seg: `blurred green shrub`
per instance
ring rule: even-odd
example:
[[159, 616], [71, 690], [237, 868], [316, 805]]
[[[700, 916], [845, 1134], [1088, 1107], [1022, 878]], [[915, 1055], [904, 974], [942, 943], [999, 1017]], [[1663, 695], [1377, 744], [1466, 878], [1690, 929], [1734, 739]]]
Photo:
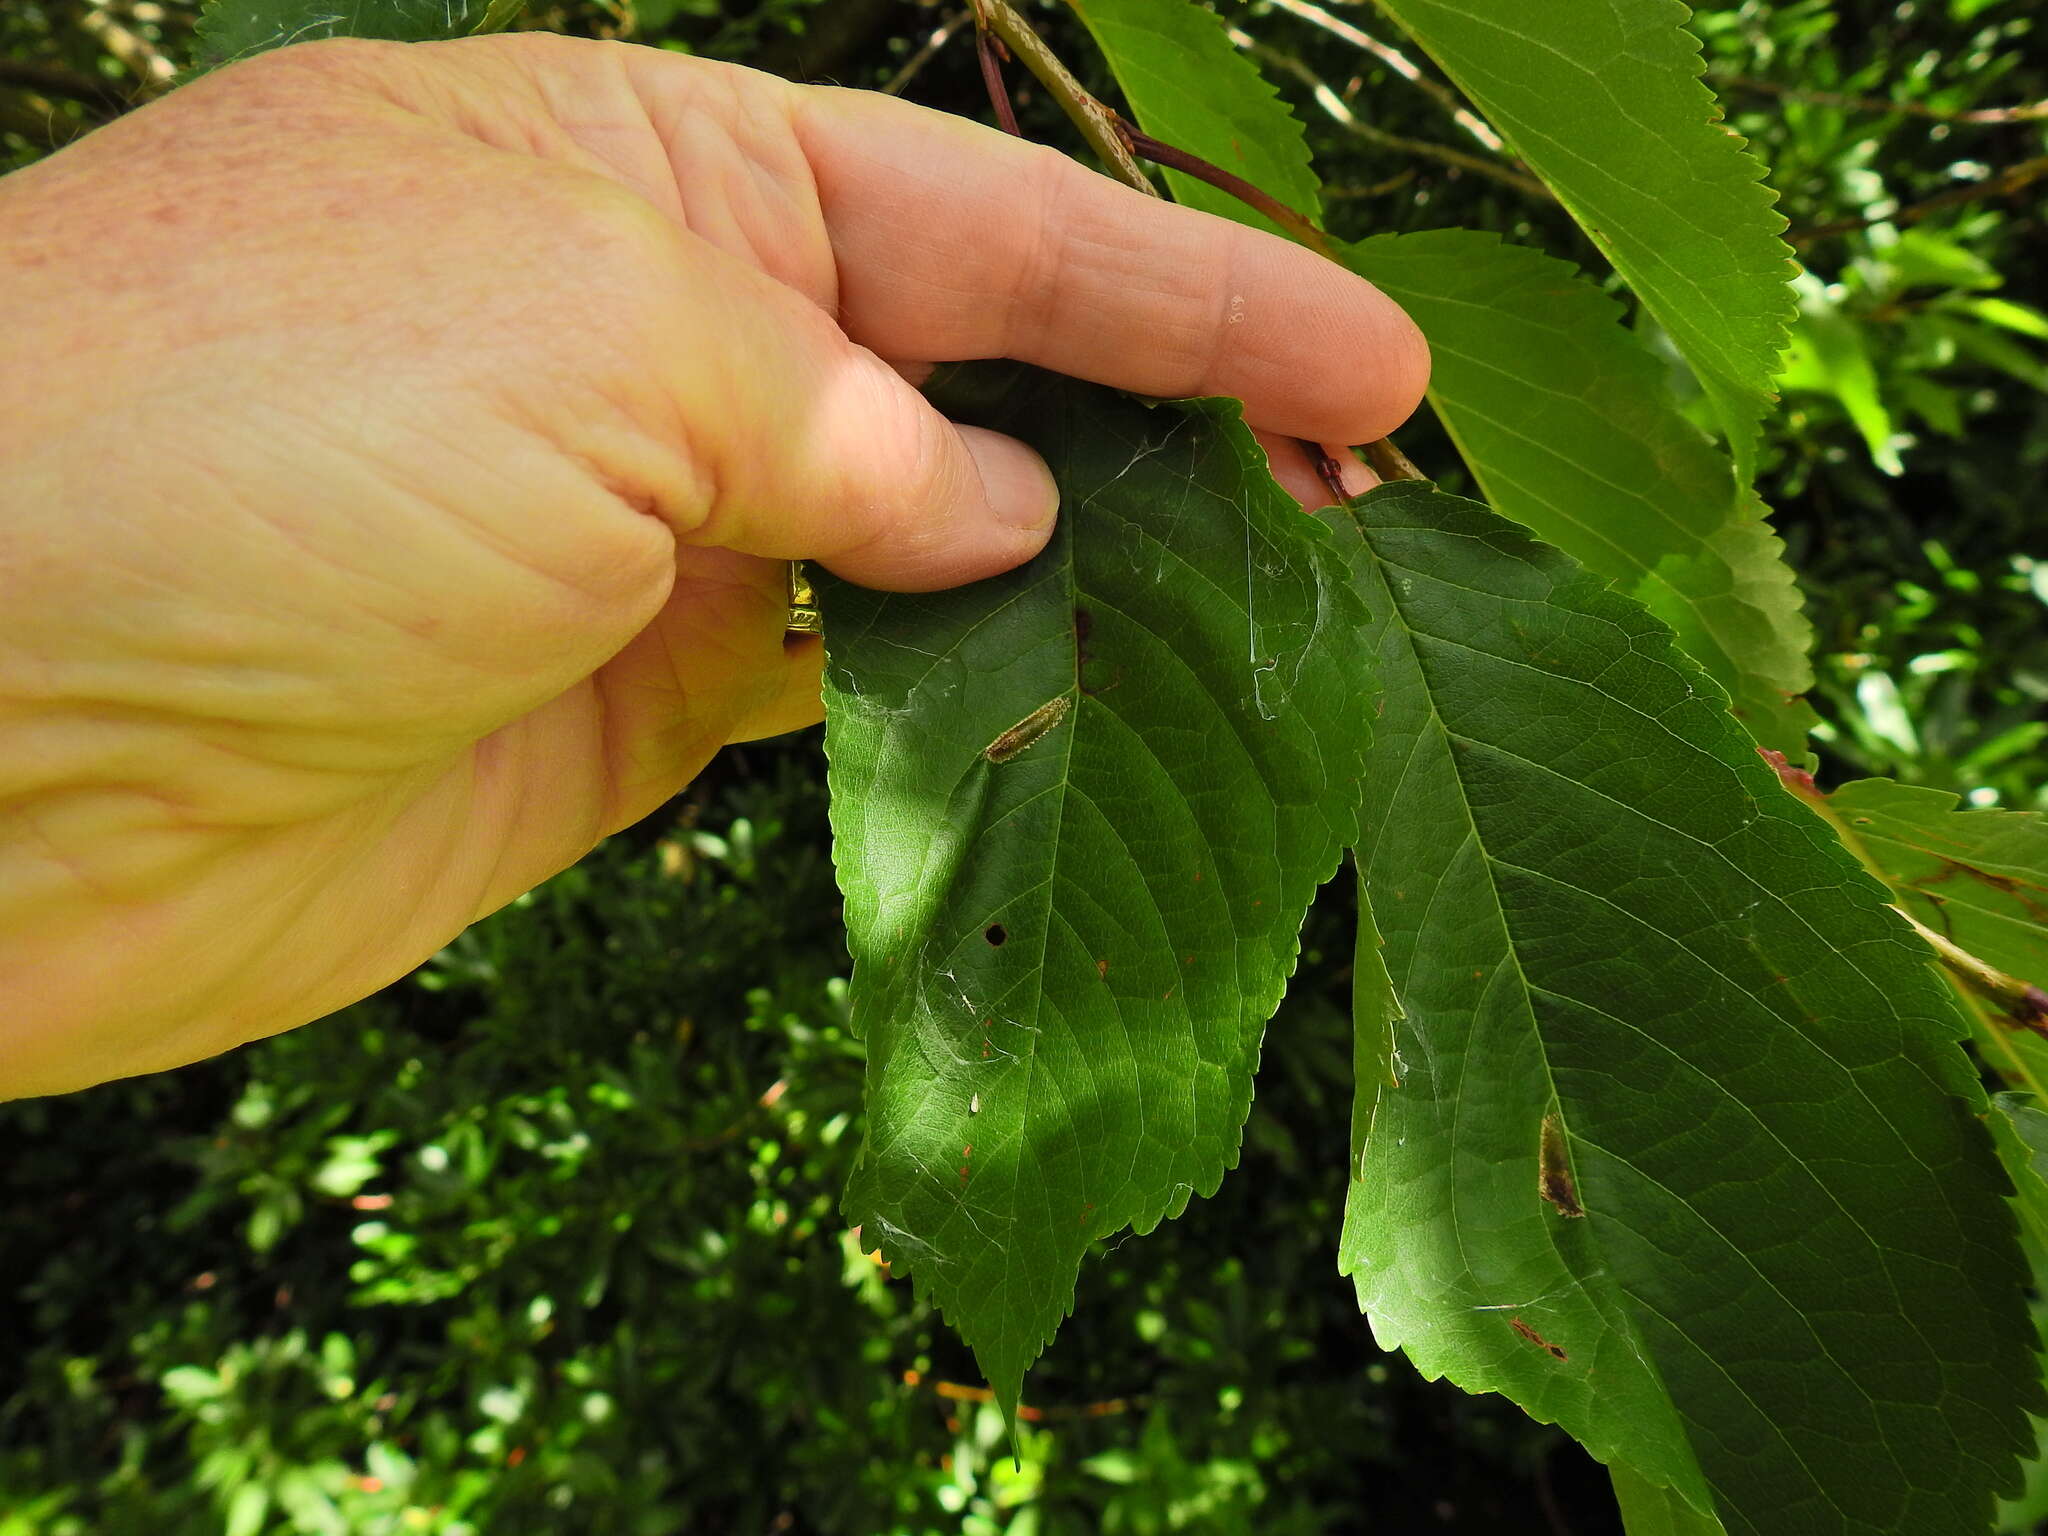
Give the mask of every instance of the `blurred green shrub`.
[[962, 1348], [844, 1230], [835, 1209], [858, 1142], [860, 1051], [845, 1026], [838, 904], [824, 852], [821, 776], [810, 739], [731, 762], [687, 799], [468, 933], [409, 981], [342, 1015], [185, 1072], [8, 1108], [0, 1251], [16, 1257], [0, 1391], [0, 1534], [63, 1536], [577, 1532], [1308, 1532], [1442, 1503], [1431, 1529], [1498, 1529], [1518, 1486], [1550, 1465], [1582, 1500], [1600, 1492], [1574, 1452], [1509, 1410], [1429, 1389], [1381, 1360], [1330, 1260], [1349, 1122], [1342, 909], [1320, 915], [1298, 998], [1276, 1023], [1244, 1168], [1219, 1198], [1087, 1276], [1079, 1318], [1038, 1373], [1014, 1460]]
[[[1347, 894], [1339, 881], [1312, 922], [1294, 996], [1272, 1026], [1242, 1167], [1216, 1198], [1084, 1272], [1077, 1316], [1035, 1373], [1014, 1459], [957, 1341], [842, 1230], [835, 1209], [859, 1140], [860, 1047], [845, 1031], [843, 953], [814, 740], [730, 754], [680, 802], [472, 931], [407, 982], [336, 1018], [191, 1070], [0, 1111], [0, 1536], [255, 1536], [259, 1533], [1009, 1533], [1612, 1532], [1604, 1479], [1573, 1447], [1496, 1403], [1438, 1390], [1375, 1349], [1333, 1264], [1349, 1118]], [[2048, 282], [2039, 196], [1962, 201], [1905, 222], [1898, 213], [2048, 150], [2048, 122], [1972, 122], [1956, 114], [2048, 97], [2048, 62], [2027, 0], [1737, 0], [1695, 16], [1732, 122], [1770, 162], [1807, 271], [1807, 309], [1771, 433], [1766, 495], [1810, 585], [1830, 776], [1875, 772], [2027, 806], [2048, 782], [2048, 535], [2038, 502], [2048, 458]], [[1342, 235], [1461, 222], [1583, 258], [1582, 238], [1552, 204], [1384, 140], [1473, 143], [1393, 68], [1252, 0], [1217, 7], [1350, 103], [1382, 139], [1343, 128], [1297, 73], [1274, 72], [1310, 128]], [[885, 0], [557, 0], [535, 22], [876, 86], [898, 72], [957, 7]], [[190, 36], [188, 0], [31, 0], [0, 6], [0, 58], [66, 69], [120, 105]], [[0, 168], [27, 162], [113, 108], [0, 82]], [[957, 37], [922, 64], [914, 98], [983, 115], [974, 51]], [[1455, 483], [1455, 451], [1421, 422], [1402, 440]], [[1065, 144], [1057, 116], [1023, 92], [1027, 130]], [[1088, 57], [1058, 8], [1040, 11], [1070, 58]], [[2006, 1528], [2026, 1531], [2048, 1507], [2042, 1488]]]

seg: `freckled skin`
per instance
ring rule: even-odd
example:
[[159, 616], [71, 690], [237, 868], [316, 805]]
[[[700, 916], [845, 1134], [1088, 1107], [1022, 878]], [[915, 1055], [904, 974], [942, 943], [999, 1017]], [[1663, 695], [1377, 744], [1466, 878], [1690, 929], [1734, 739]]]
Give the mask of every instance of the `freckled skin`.
[[785, 642], [786, 560], [803, 556], [866, 585], [924, 591], [1008, 570], [1044, 544], [1056, 491], [1023, 445], [945, 423], [906, 382], [940, 360], [1004, 354], [1146, 393], [1237, 393], [1272, 441], [1377, 437], [1413, 408], [1427, 369], [1413, 326], [1369, 286], [1279, 241], [1118, 188], [1048, 150], [902, 103], [628, 46], [527, 35], [428, 46], [316, 43], [220, 70], [0, 183], [0, 1097], [52, 1092], [191, 1060], [324, 1014], [372, 991], [678, 790], [720, 745], [818, 719], [818, 644]]

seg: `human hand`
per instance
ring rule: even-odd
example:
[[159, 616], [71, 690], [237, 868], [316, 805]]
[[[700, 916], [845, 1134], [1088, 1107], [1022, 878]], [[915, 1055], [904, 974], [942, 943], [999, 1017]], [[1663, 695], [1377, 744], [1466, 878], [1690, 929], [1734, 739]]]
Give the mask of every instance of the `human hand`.
[[784, 559], [807, 556], [860, 583], [910, 590], [960, 583], [1010, 568], [1042, 546], [1055, 507], [1045, 468], [1021, 444], [948, 426], [905, 381], [935, 360], [1004, 355], [1153, 395], [1236, 394], [1267, 432], [1349, 443], [1384, 435], [1420, 398], [1427, 359], [1414, 327], [1368, 285], [1281, 241], [1129, 192], [1044, 149], [901, 103], [639, 48], [530, 36], [424, 46], [336, 43], [289, 49], [211, 76], [0, 183], [0, 788], [0, 1097], [58, 1091], [189, 1061], [327, 1013], [370, 992], [678, 790], [721, 744], [817, 719], [818, 646], [784, 643]]

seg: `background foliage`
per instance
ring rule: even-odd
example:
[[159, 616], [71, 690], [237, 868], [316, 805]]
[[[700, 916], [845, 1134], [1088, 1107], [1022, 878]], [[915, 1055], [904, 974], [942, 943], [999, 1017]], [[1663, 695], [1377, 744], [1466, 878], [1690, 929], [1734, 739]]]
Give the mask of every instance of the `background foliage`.
[[[972, 1532], [1615, 1531], [1606, 1479], [1557, 1434], [1379, 1356], [1334, 1266], [1349, 1101], [1348, 921], [1341, 880], [1311, 919], [1303, 970], [1270, 1033], [1242, 1171], [1185, 1217], [1084, 1271], [1078, 1314], [1034, 1372], [1016, 1460], [960, 1346], [845, 1234], [836, 1211], [857, 1140], [861, 1050], [845, 1028], [843, 930], [827, 858], [817, 744], [806, 737], [731, 753], [675, 804], [467, 936], [408, 981], [337, 1018], [193, 1070], [0, 1111], [0, 1536], [79, 1532]], [[2002, 110], [2048, 98], [2048, 53], [2027, 0], [1796, 1], [1706, 7], [1694, 18], [1733, 126], [1758, 144], [1806, 265], [1796, 339], [1762, 443], [1766, 497], [1805, 577], [1817, 631], [1824, 782], [1878, 772], [1989, 804], [2048, 807], [2048, 534], [2035, 507], [2048, 445], [2048, 288], [2040, 210], [2048, 121]], [[1339, 236], [1472, 224], [1598, 268], [1575, 225], [1472, 130], [1433, 75], [1341, 34], [1396, 35], [1365, 6], [1217, 2], [1306, 122]], [[581, 0], [535, 10], [528, 24], [702, 51], [805, 77], [882, 86], [915, 64], [913, 99], [987, 116], [958, 12], [899, 0]], [[0, 165], [17, 166], [165, 86], [192, 49], [192, 11], [173, 0], [33, 1], [0, 7]], [[1427, 420], [1402, 434], [1408, 453], [1457, 489], [1450, 445]], [[1068, 60], [1093, 56], [1065, 11], [1036, 13]], [[1064, 124], [1023, 92], [1026, 131], [1065, 145]], [[2048, 1506], [2040, 1475], [2005, 1527], [2029, 1531]]]

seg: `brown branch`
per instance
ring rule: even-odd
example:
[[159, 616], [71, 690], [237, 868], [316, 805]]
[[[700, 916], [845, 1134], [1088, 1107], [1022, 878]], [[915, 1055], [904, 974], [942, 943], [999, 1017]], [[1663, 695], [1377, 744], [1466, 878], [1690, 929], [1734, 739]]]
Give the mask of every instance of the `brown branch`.
[[1718, 84], [1730, 89], [1795, 101], [1888, 115], [1900, 114], [1955, 124], [1996, 125], [2048, 120], [2048, 101], [2007, 107], [1966, 109], [1942, 109], [1915, 102], [1813, 90], [1745, 76], [1731, 75], [1716, 77]]
[[97, 79], [62, 68], [30, 61], [0, 58], [0, 85], [48, 98], [72, 101], [87, 107], [102, 121], [125, 113], [133, 104], [126, 93], [112, 82]]
[[1838, 235], [1851, 233], [1880, 224], [1913, 224], [1949, 207], [2008, 195], [2019, 191], [2034, 182], [2048, 176], [2048, 156], [2039, 156], [2010, 166], [1984, 181], [1956, 187], [1888, 213], [1837, 221], [1787, 233], [1785, 238], [1796, 247]]
[[1085, 89], [1007, 0], [974, 0], [978, 14], [1047, 90], [1118, 179], [1154, 197], [1159, 194], [1116, 129], [1117, 115]]

